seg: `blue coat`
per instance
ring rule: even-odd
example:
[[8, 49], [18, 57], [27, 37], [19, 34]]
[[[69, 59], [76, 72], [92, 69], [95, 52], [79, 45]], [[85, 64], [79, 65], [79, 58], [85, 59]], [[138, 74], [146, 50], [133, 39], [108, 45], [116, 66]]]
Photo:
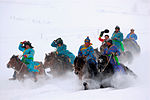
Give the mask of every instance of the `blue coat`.
[[136, 44], [137, 42], [136, 43], [137, 37], [138, 36], [134, 33], [135, 34], [130, 34], [130, 32], [126, 37], [126, 39], [132, 39]]
[[[102, 54], [107, 55], [108, 55], [108, 56], [110, 60], [110, 62], [113, 66], [115, 72], [121, 72], [119, 71], [124, 72], [124, 70], [120, 64], [118, 64], [118, 63], [114, 57], [112, 56], [111, 55], [111, 54], [115, 54], [116, 56], [120, 56], [120, 52], [116, 46], [112, 45], [109, 49], [108, 47], [104, 49], [104, 53]], [[111, 58], [110, 59], [110, 57], [111, 57]]]
[[[116, 46], [117, 46], [118, 49], [121, 50], [121, 44], [123, 40], [123, 33], [121, 33], [120, 31], [117, 33], [114, 32], [111, 38], [113, 40], [113, 44]], [[114, 40], [115, 37], [117, 40]]]
[[[38, 67], [41, 65], [38, 63], [33, 61], [34, 57], [34, 53], [35, 53], [33, 49], [32, 48], [26, 49], [22, 47], [23, 45], [21, 42], [19, 45], [19, 50], [23, 52], [22, 61], [23, 62], [26, 64], [29, 71], [30, 72], [39, 72]], [[27, 57], [26, 59], [24, 56], [25, 54]]]
[[86, 60], [89, 61], [90, 59], [94, 60], [95, 63], [96, 61], [96, 57], [94, 55], [94, 50], [92, 46], [90, 45], [89, 47], [85, 47], [85, 45], [81, 45], [78, 52], [78, 56], [86, 56]]
[[52, 47], [56, 47], [58, 49], [56, 51], [58, 52], [58, 56], [64, 55], [65, 56], [70, 58], [71, 62], [72, 65], [74, 62], [75, 57], [73, 53], [72, 54], [69, 50], [65, 50], [67, 49], [67, 47], [64, 43], [63, 45], [59, 47], [55, 42], [54, 40], [51, 45]]

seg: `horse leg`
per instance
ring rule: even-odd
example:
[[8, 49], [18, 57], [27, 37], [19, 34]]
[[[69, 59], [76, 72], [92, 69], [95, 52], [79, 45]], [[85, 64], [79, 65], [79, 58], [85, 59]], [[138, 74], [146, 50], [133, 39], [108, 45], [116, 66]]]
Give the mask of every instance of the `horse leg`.
[[84, 90], [88, 90], [88, 85], [85, 81], [83, 84], [84, 88]]
[[37, 82], [37, 76], [35, 72], [31, 72], [32, 77], [34, 78], [34, 82]]

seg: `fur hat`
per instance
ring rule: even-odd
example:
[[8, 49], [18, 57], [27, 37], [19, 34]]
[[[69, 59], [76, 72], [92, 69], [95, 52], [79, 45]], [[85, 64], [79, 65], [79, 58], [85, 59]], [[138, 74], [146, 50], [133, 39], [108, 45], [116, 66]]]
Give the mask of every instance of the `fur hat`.
[[59, 39], [56, 39], [56, 43], [59, 44], [63, 45], [61, 44], [63, 44], [63, 40], [61, 38], [57, 38]]
[[26, 45], [29, 45], [31, 47], [29, 48], [34, 48], [29, 41], [26, 41], [23, 45], [23, 46], [21, 47], [26, 48]]
[[88, 35], [84, 42], [90, 43], [90, 40]]
[[117, 26], [114, 28], [120, 30], [120, 28], [121, 27]]

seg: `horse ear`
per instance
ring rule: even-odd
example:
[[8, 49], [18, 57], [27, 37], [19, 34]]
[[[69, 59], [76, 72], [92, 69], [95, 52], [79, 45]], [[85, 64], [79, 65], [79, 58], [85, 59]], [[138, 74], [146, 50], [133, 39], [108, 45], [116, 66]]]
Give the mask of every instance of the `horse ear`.
[[14, 58], [16, 56], [14, 55], [11, 57]]
[[46, 56], [47, 56], [46, 52], [45, 55]]

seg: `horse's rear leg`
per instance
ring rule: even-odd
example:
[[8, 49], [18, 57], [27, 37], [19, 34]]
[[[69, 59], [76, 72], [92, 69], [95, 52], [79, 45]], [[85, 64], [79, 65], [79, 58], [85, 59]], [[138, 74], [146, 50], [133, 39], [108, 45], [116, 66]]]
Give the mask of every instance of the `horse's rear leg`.
[[31, 74], [34, 80], [34, 82], [37, 82], [37, 73], [33, 72], [31, 72]]

